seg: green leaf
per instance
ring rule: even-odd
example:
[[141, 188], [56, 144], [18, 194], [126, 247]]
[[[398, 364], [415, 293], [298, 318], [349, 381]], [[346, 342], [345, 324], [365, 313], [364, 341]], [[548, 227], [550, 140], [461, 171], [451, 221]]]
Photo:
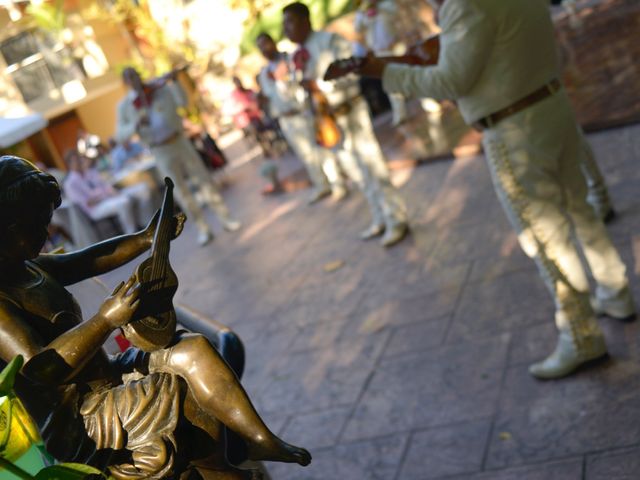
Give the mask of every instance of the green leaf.
[[47, 467], [38, 472], [35, 477], [36, 480], [86, 480], [95, 478], [96, 479], [107, 479], [99, 470], [86, 465], [73, 463], [65, 463], [48, 467]]
[[9, 363], [0, 373], [0, 396], [4, 396], [8, 395], [12, 393], [13, 387], [15, 380], [16, 375], [22, 367], [24, 360], [21, 355], [17, 355]]

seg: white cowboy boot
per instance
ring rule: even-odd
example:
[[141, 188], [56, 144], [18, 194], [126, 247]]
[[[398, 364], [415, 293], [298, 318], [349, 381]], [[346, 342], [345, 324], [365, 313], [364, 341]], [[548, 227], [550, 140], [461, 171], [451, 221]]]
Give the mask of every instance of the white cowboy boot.
[[368, 227], [360, 233], [360, 239], [365, 240], [369, 240], [382, 235], [385, 230], [384, 224], [380, 224], [374, 222]]
[[596, 314], [599, 316], [605, 315], [611, 318], [626, 322], [634, 320], [636, 316], [636, 307], [628, 286], [613, 295], [606, 296], [599, 291], [595, 297], [591, 297], [591, 305]]
[[210, 230], [206, 229], [208, 230], [204, 230], [200, 231], [197, 237], [197, 242], [199, 246], [204, 246], [211, 242], [212, 241], [214, 237]]
[[580, 366], [588, 362], [605, 357], [607, 354], [606, 344], [602, 335], [588, 339], [587, 345], [578, 346], [569, 332], [560, 332], [555, 350], [551, 355], [541, 362], [533, 364], [529, 367], [529, 372], [538, 379], [554, 379], [563, 377], [571, 373]]

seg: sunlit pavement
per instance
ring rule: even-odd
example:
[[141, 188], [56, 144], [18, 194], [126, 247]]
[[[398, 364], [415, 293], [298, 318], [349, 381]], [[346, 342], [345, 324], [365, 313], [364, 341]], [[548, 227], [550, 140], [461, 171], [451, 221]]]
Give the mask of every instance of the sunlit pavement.
[[[483, 157], [479, 156], [425, 162], [415, 168], [402, 168], [414, 147], [382, 121], [377, 126], [394, 169], [394, 177], [410, 209], [412, 236], [397, 247], [385, 251], [375, 241], [364, 243], [356, 238], [369, 219], [362, 196], [356, 191], [342, 203], [323, 202], [307, 207], [308, 189], [273, 197], [260, 196], [259, 158], [229, 169], [225, 197], [244, 226], [238, 233], [225, 233], [210, 215], [216, 234], [214, 243], [198, 249], [192, 224], [172, 246], [172, 262], [181, 282], [177, 299], [233, 327], [241, 336], [247, 349], [247, 366], [243, 382], [267, 424], [286, 441], [309, 448], [315, 458], [309, 467], [269, 463], [273, 479], [363, 480], [424, 479], [612, 480], [640, 478], [640, 348], [638, 323], [624, 324], [602, 319], [612, 359], [562, 381], [538, 382], [527, 373], [527, 365], [549, 353], [554, 345], [553, 304], [532, 262], [521, 254], [514, 235], [496, 199]], [[590, 135], [619, 215], [609, 230], [627, 265], [636, 299], [640, 297], [637, 275], [640, 270], [640, 126], [631, 126]], [[235, 158], [253, 148], [238, 142], [226, 150]], [[292, 158], [280, 160], [284, 173], [300, 168]], [[111, 286], [128, 272], [124, 269], [104, 278]]]

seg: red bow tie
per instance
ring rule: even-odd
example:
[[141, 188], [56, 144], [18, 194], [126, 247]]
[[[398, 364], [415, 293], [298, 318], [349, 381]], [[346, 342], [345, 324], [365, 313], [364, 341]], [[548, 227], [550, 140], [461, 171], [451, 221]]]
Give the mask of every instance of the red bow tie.
[[152, 99], [155, 89], [146, 86], [143, 87], [143, 92], [136, 97], [133, 101], [133, 106], [137, 109], [148, 106], [151, 104]]
[[306, 65], [310, 58], [310, 54], [308, 50], [304, 47], [299, 47], [294, 53], [292, 59], [294, 66], [296, 70], [305, 71]]

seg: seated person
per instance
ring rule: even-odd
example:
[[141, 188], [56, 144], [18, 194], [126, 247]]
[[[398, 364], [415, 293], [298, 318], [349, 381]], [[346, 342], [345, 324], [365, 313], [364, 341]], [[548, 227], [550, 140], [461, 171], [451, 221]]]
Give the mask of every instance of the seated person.
[[229, 115], [231, 115], [235, 126], [247, 135], [252, 135], [257, 138], [257, 133], [262, 130], [262, 126], [263, 120], [256, 93], [252, 90], [244, 87], [241, 80], [237, 76], [233, 76], [233, 82], [235, 87], [231, 94], [227, 106]]
[[[239, 435], [246, 444], [249, 459], [309, 464], [311, 457], [307, 451], [286, 443], [272, 433], [262, 421], [236, 377], [218, 353], [202, 335], [177, 332], [168, 347], [146, 352], [133, 348], [111, 359], [101, 347], [111, 332], [129, 323], [134, 317], [139, 304], [154, 292], [140, 287], [135, 276], [120, 284], [103, 303], [95, 315], [84, 321], [78, 303], [64, 287], [117, 268], [148, 250], [152, 244], [158, 222], [158, 216], [142, 231], [108, 240], [72, 253], [57, 255], [40, 254], [53, 210], [60, 204], [60, 191], [55, 179], [21, 158], [3, 155], [0, 159], [0, 369], [18, 354], [26, 360], [14, 388], [39, 428], [46, 448], [58, 461], [86, 463], [106, 471], [116, 479], [202, 478], [193, 470], [213, 472], [207, 478], [247, 480], [257, 477], [228, 465], [224, 454], [225, 426]], [[181, 233], [185, 217], [173, 217], [173, 239]]]
[[64, 182], [64, 192], [69, 201], [77, 205], [93, 220], [97, 221], [116, 215], [124, 233], [133, 233], [153, 215], [153, 195], [147, 184], [143, 183], [136, 184], [119, 191], [106, 182], [98, 171], [90, 165], [90, 160], [80, 154], [75, 150], [69, 150], [65, 155], [65, 161], [69, 170]]
[[129, 140], [119, 143], [112, 137], [108, 140], [109, 146], [109, 155], [111, 159], [111, 167], [113, 172], [117, 172], [124, 168], [129, 160], [139, 160], [145, 152], [143, 145], [138, 142], [130, 141]]

